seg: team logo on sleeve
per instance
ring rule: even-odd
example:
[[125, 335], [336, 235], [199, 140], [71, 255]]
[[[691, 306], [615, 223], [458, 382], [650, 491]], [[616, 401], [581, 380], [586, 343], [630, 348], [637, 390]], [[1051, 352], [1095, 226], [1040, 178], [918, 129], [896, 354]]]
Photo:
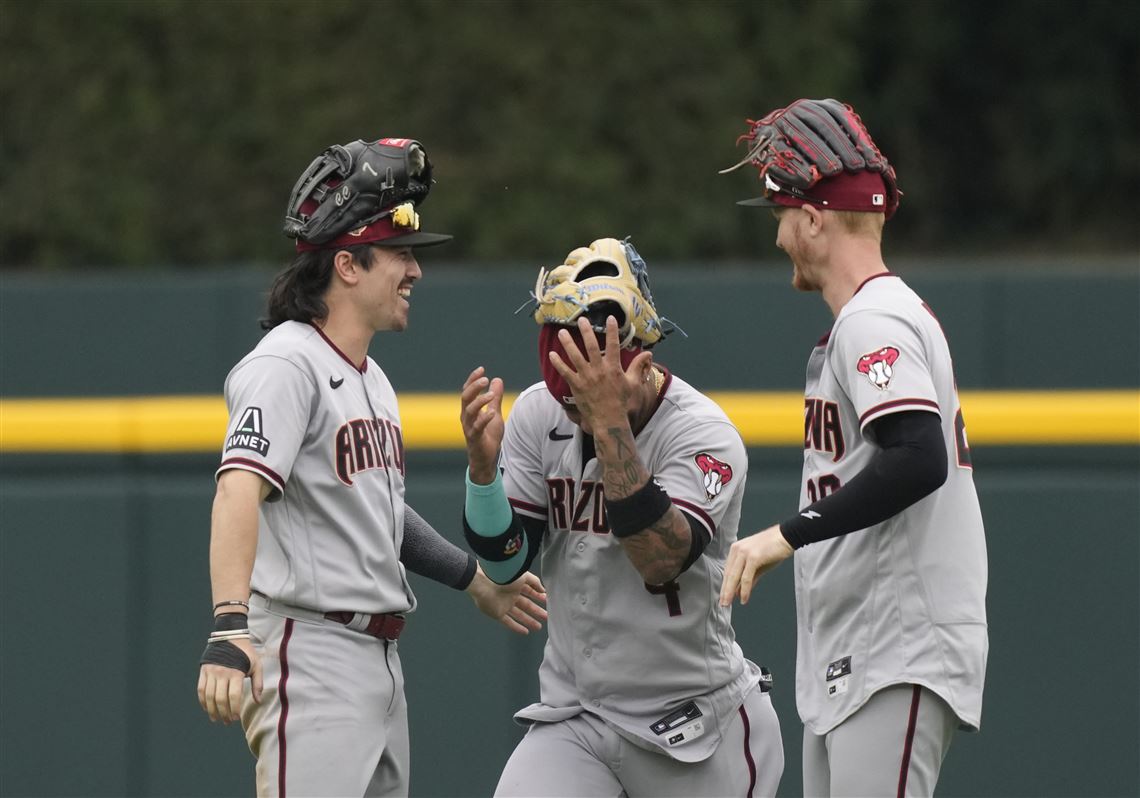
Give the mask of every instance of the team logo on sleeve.
[[898, 359], [900, 354], [898, 349], [890, 346], [886, 346], [873, 352], [862, 355], [857, 362], [857, 370], [861, 373], [865, 374], [871, 383], [880, 390], [884, 390], [888, 387], [893, 375], [893, 365]]
[[733, 471], [730, 465], [717, 459], [706, 453], [700, 453], [695, 456], [695, 461], [703, 476], [703, 482], [707, 500], [711, 501], [720, 493], [724, 486], [732, 480]]
[[505, 545], [503, 551], [504, 556], [508, 558], [518, 553], [522, 547], [522, 538], [521, 534], [517, 534], [508, 540]]
[[247, 449], [258, 453], [263, 457], [267, 455], [270, 443], [262, 434], [262, 412], [260, 408], [251, 406], [245, 410], [235, 430], [228, 438], [226, 442], [225, 451], [236, 449]]

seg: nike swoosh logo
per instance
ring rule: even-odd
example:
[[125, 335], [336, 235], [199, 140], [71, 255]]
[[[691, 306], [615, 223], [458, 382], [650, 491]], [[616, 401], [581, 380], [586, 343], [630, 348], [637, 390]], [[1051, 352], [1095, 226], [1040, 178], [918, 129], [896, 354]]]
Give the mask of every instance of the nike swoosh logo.
[[330, 376], [329, 380], [329, 384], [331, 388], [335, 390], [341, 386], [344, 382], [344, 378], [339, 379], [335, 379]]
[[557, 428], [553, 428], [549, 431], [548, 436], [551, 441], [559, 441], [570, 440], [575, 436], [572, 434], [562, 434], [558, 433]]

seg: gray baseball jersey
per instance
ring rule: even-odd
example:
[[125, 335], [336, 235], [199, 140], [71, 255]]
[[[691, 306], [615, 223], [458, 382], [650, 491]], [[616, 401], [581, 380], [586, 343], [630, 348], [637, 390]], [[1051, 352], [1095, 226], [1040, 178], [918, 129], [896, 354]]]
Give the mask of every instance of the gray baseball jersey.
[[251, 581], [252, 589], [282, 603], [315, 610], [367, 613], [408, 612], [416, 603], [399, 559], [404, 525], [404, 451], [396, 395], [387, 377], [370, 357], [359, 370], [315, 325], [289, 321], [277, 326], [231, 370], [224, 387], [230, 420], [219, 473], [234, 468], [252, 471], [269, 481], [273, 489], [267, 502], [261, 503], [258, 545]]
[[714, 752], [727, 725], [736, 717], [744, 699], [758, 684], [760, 669], [745, 658], [735, 640], [729, 609], [718, 607], [718, 597], [727, 553], [736, 536], [747, 470], [747, 454], [737, 431], [718, 406], [683, 381], [669, 375], [654, 415], [635, 437], [640, 458], [676, 506], [708, 528], [712, 540], [698, 561], [674, 580], [662, 586], [648, 587], [607, 527], [601, 467], [594, 457], [583, 463], [583, 432], [570, 422], [542, 382], [525, 390], [514, 404], [507, 423], [501, 458], [506, 493], [517, 513], [548, 522], [541, 552], [542, 576], [548, 592], [548, 639], [540, 672], [540, 701], [518, 712], [519, 721], [560, 721], [587, 711], [599, 717], [631, 743], [688, 762], [704, 760]]
[[868, 423], [889, 413], [918, 410], [940, 415], [950, 466], [945, 485], [897, 515], [871, 528], [806, 546], [794, 555], [798, 626], [797, 703], [802, 720], [814, 734], [825, 734], [862, 706], [875, 691], [892, 684], [907, 683], [925, 686], [947, 702], [965, 729], [979, 727], [988, 644], [985, 605], [987, 558], [983, 527], [947, 340], [931, 309], [896, 276], [886, 273], [867, 280], [839, 313], [829, 336], [815, 347], [808, 362], [805, 401], [805, 441], [801, 509], [839, 488], [866, 466], [876, 450], [864, 435]]

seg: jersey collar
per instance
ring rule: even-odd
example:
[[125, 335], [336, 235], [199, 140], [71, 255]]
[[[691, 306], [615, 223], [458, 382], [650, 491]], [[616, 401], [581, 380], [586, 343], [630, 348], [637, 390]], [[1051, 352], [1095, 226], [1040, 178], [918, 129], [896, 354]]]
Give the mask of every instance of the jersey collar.
[[895, 277], [899, 276], [888, 271], [884, 271], [870, 276], [860, 283], [853, 295], [859, 293], [859, 291], [871, 281], [883, 277]]
[[321, 328], [314, 323], [310, 322], [310, 326], [314, 328], [325, 342], [332, 348], [334, 352], [355, 370], [362, 374], [366, 373], [368, 362], [367, 355], [360, 365], [354, 364], [348, 356], [325, 334]]

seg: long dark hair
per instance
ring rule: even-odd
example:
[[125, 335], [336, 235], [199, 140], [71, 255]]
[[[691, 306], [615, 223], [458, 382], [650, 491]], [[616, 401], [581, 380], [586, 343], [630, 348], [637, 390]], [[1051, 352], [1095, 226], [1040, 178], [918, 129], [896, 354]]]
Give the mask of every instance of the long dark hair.
[[328, 311], [324, 298], [330, 284], [336, 252], [346, 251], [367, 270], [372, 266], [371, 245], [366, 243], [333, 249], [311, 251], [299, 253], [290, 265], [275, 278], [268, 295], [266, 316], [259, 321], [262, 330], [269, 330], [286, 321], [310, 322], [326, 318]]

